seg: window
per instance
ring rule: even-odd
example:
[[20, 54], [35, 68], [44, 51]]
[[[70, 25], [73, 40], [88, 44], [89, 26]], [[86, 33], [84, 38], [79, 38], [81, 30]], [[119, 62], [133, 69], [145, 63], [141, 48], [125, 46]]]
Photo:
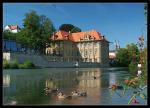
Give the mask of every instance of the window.
[[87, 57], [87, 50], [85, 50], [84, 56]]
[[84, 43], [84, 47], [87, 47], [87, 43]]
[[94, 48], [94, 55], [96, 55], [97, 51], [97, 47], [95, 50]]
[[87, 43], [87, 44], [88, 49], [91, 45], [90, 43]]
[[92, 52], [92, 49], [89, 49], [89, 53], [91, 56]]
[[97, 62], [97, 60], [98, 59], [94, 58], [94, 62]]
[[77, 56], [79, 56], [79, 52], [77, 50], [76, 54], [77, 52]]
[[92, 59], [89, 59], [89, 62], [92, 62]]
[[95, 46], [93, 47], [97, 47], [97, 43], [95, 41], [93, 45]]
[[87, 62], [87, 58], [85, 58], [85, 62]]

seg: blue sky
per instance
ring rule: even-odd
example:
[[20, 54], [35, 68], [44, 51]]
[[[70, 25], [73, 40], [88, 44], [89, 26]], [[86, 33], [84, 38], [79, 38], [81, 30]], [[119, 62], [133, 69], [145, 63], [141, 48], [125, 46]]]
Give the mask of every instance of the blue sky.
[[[23, 20], [25, 17], [24, 15], [31, 10], [35, 10], [40, 15], [44, 15], [48, 17], [53, 23], [56, 29], [58, 29], [60, 25], [65, 23], [70, 24], [72, 24], [78, 27], [83, 31], [88, 31], [94, 29], [101, 33], [103, 35], [105, 35], [106, 39], [111, 42], [115, 42], [115, 40], [118, 40], [122, 48], [126, 46], [127, 44], [132, 43], [137, 43], [138, 39], [139, 36], [144, 35], [145, 41], [147, 41], [147, 32], [146, 25], [144, 25], [148, 22], [145, 20], [144, 13], [144, 3], [4, 3], [3, 6], [3, 26], [11, 24], [18, 25], [23, 28]], [[113, 44], [110, 44], [110, 49], [114, 48]]]

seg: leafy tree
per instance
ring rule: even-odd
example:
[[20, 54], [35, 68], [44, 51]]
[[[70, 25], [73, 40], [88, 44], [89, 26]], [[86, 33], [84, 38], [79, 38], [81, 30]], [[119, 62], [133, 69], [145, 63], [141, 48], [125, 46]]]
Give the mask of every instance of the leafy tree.
[[131, 61], [136, 63], [139, 62], [139, 58], [140, 54], [138, 47], [137, 48], [136, 44], [132, 43], [130, 45], [129, 43], [126, 47], [128, 51], [129, 55], [130, 62]]
[[81, 29], [77, 27], [74, 27], [71, 31], [71, 33], [81, 32]]
[[[39, 16], [36, 12], [37, 11], [32, 10], [31, 11], [25, 14], [25, 18], [23, 23], [24, 27], [21, 31], [20, 34], [21, 37], [18, 39], [17, 40], [24, 44], [28, 47], [32, 49], [39, 50], [42, 54], [44, 51], [46, 42], [50, 41], [49, 40], [49, 36], [51, 36], [53, 32], [55, 32], [56, 31], [50, 19], [43, 15]], [[23, 42], [23, 40], [25, 41], [27, 42]]]
[[18, 33], [13, 33], [7, 30], [5, 31], [3, 31], [3, 39], [14, 40], [16, 40], [16, 38], [18, 35]]
[[46, 16], [42, 15], [40, 17], [40, 34], [41, 38], [40, 36], [41, 39], [37, 42], [41, 44], [42, 45], [38, 48], [43, 49], [41, 48], [45, 47], [45, 43], [49, 43], [50, 42], [49, 39], [51, 35], [52, 37], [53, 32], [57, 31], [56, 30], [53, 25], [53, 24], [50, 19], [49, 20]]
[[81, 32], [81, 29], [71, 24], [62, 24], [59, 28], [59, 30], [62, 30], [68, 32], [70, 31], [71, 33], [80, 32]]
[[23, 28], [18, 34], [18, 36], [16, 38], [16, 42], [22, 44], [20, 45], [24, 48], [27, 48], [28, 46], [28, 38], [25, 33]]
[[117, 63], [121, 66], [129, 66], [130, 62], [131, 63], [137, 64], [139, 61], [139, 55], [140, 53], [137, 46], [135, 45], [137, 44], [132, 43], [130, 44], [129, 44], [125, 47], [127, 48], [122, 48], [118, 50], [118, 52], [116, 56]]
[[42, 53], [46, 51], [44, 51], [45, 49], [46, 43], [50, 42], [49, 39], [51, 35], [52, 37], [53, 32], [57, 31], [56, 30], [53, 25], [52, 21], [50, 19], [43, 15], [39, 16], [36, 12], [37, 11], [32, 10], [31, 11], [25, 14], [25, 19], [24, 17], [23, 24], [24, 28], [18, 33], [12, 33], [8, 31], [4, 31], [3, 34], [4, 39], [15, 40], [23, 46], [21, 47], [28, 48], [29, 48], [40, 51]]
[[119, 66], [128, 66], [128, 65], [130, 62], [128, 50], [125, 48], [120, 48], [118, 51], [117, 56], [116, 54], [116, 58], [117, 62], [121, 65]]
[[24, 27], [22, 31], [22, 35], [25, 35], [27, 39], [28, 47], [35, 49], [35, 48], [37, 41], [36, 39], [40, 38], [39, 37], [39, 33], [40, 35], [39, 30], [40, 22], [39, 24], [40, 19], [36, 12], [32, 10], [31, 12], [25, 14], [24, 24], [23, 22]]

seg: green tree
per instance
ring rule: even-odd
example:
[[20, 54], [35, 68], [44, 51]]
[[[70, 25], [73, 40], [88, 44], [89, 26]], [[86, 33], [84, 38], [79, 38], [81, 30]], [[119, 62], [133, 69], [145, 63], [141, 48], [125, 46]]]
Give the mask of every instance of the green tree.
[[29, 43], [28, 38], [26, 35], [24, 31], [24, 29], [22, 29], [18, 34], [18, 36], [16, 38], [16, 42], [22, 44], [20, 45], [24, 48], [27, 48], [28, 46], [28, 41]]
[[44, 52], [46, 41], [47, 43], [49, 41], [49, 37], [53, 34], [52, 33], [56, 31], [50, 19], [43, 15], [39, 16], [36, 12], [37, 11], [32, 10], [31, 11], [25, 14], [25, 19], [23, 21], [24, 28], [21, 30], [20, 34], [21, 38], [20, 36], [17, 40], [21, 43], [27, 47], [32, 48], [30, 49], [38, 50], [42, 53]]
[[3, 31], [3, 39], [12, 40], [16, 40], [16, 39], [18, 35], [18, 33], [13, 33], [7, 30], [5, 31]]
[[71, 24], [62, 24], [59, 28], [59, 30], [62, 30], [68, 32], [70, 31], [71, 33], [80, 32], [81, 32], [81, 29]]
[[41, 51], [44, 47], [45, 49], [45, 43], [49, 43], [50, 42], [49, 39], [56, 30], [54, 26], [53, 25], [52, 21], [50, 19], [43, 15], [41, 15], [40, 18], [40, 40], [37, 42], [41, 44], [41, 46], [39, 48]]
[[128, 66], [128, 65], [130, 62], [128, 50], [125, 48], [120, 48], [118, 51], [117, 56], [116, 54], [116, 59], [119, 65], [122, 66]]
[[28, 47], [34, 49], [35, 49], [35, 48], [38, 44], [37, 45], [37, 40], [39, 37], [40, 31], [39, 33], [40, 19], [38, 15], [37, 15], [36, 11], [31, 10], [33, 11], [30, 12], [25, 14], [25, 19], [22, 21], [24, 21], [23, 26], [24, 24], [24, 27], [22, 31], [22, 35], [25, 35], [27, 39], [26, 40], [28, 44]]
[[132, 43], [131, 44], [127, 44], [126, 47], [127, 48], [122, 48], [118, 50], [118, 52], [116, 56], [116, 60], [119, 65], [122, 66], [127, 66], [128, 67], [130, 63], [138, 64], [137, 63], [139, 62], [139, 58], [140, 54], [138, 47], [137, 48], [136, 44]]
[[75, 28], [71, 29], [71, 33], [81, 32], [81, 29], [77, 27], [73, 27]]
[[130, 62], [131, 61], [135, 63], [139, 62], [140, 53], [138, 48], [136, 44], [132, 43], [131, 44], [127, 44], [126, 48], [127, 48], [129, 55]]

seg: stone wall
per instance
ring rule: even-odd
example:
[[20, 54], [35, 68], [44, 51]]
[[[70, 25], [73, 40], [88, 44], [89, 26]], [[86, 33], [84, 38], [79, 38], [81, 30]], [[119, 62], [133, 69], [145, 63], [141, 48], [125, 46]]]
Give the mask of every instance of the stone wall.
[[[29, 60], [33, 62], [36, 66], [45, 67], [55, 67], [53, 68], [58, 67], [75, 67], [75, 62], [71, 61], [67, 62], [68, 61], [62, 61], [58, 59], [60, 58], [56, 58], [54, 62], [52, 59], [52, 57], [44, 55], [36, 55], [30, 54], [14, 53], [3, 53], [3, 59], [6, 59], [11, 61], [16, 60], [20, 63], [22, 63], [26, 60]], [[88, 62], [79, 62], [79, 67], [87, 67], [91, 68], [92, 67], [105, 67], [105, 64], [96, 63]]]

